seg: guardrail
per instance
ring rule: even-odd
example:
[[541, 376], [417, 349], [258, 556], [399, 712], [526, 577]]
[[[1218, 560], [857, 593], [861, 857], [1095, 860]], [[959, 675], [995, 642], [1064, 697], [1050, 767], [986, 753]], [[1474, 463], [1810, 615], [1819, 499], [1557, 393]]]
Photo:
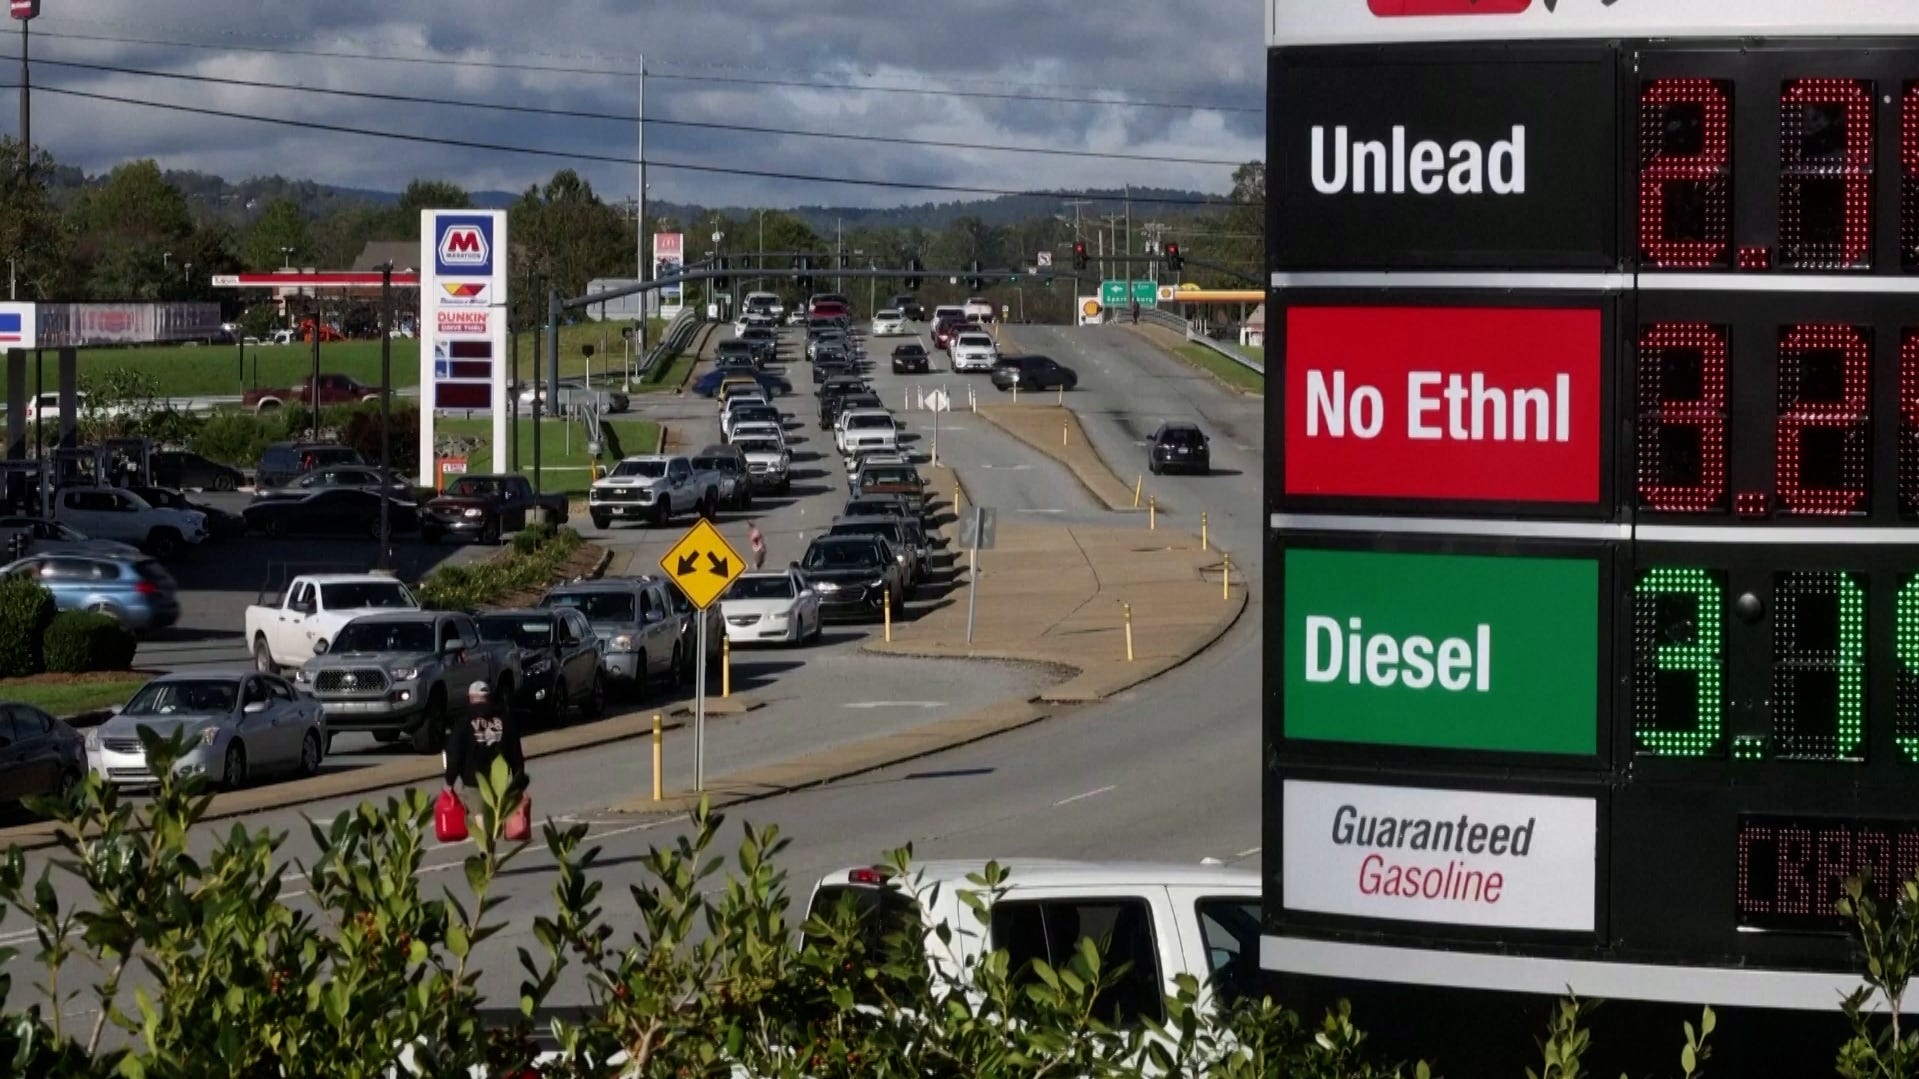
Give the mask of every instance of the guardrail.
[[635, 372], [638, 377], [644, 378], [658, 362], [683, 350], [702, 324], [702, 320], [694, 315], [692, 307], [683, 307], [680, 313], [669, 323], [658, 344], [643, 357]]
[[1202, 345], [1238, 365], [1264, 377], [1266, 373], [1264, 364], [1254, 360], [1235, 350], [1222, 345], [1194, 329], [1189, 321], [1171, 312], [1154, 307], [1141, 309], [1140, 321], [1181, 333], [1190, 342]]

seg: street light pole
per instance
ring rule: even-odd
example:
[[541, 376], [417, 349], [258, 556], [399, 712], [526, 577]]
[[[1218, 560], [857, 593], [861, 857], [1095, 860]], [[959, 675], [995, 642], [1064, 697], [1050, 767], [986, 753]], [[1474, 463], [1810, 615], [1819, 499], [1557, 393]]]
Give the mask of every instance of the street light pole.
[[381, 429], [380, 462], [382, 490], [379, 519], [379, 567], [391, 571], [391, 548], [390, 495], [384, 489], [390, 468], [391, 420], [391, 381], [392, 282], [393, 265], [390, 261], [382, 265], [381, 308]]
[[[636, 281], [646, 281], [649, 262], [646, 250], [646, 168], [644, 148], [644, 109], [645, 61], [643, 53], [639, 58], [638, 97], [638, 108], [636, 128], [637, 152], [637, 182], [635, 228], [636, 232]], [[639, 354], [645, 356], [647, 344], [648, 320], [647, 304], [650, 293], [644, 293], [640, 296], [638, 325], [636, 330]]]

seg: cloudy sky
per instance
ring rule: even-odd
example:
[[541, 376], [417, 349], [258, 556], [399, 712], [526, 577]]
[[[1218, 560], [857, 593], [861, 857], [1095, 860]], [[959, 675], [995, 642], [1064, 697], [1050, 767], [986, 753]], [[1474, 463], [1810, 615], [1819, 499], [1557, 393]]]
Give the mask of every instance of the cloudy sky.
[[[636, 182], [632, 164], [563, 160], [291, 128], [51, 93], [46, 88], [388, 132], [633, 159], [638, 58], [646, 55], [648, 118], [1166, 157], [1173, 162], [1094, 159], [854, 142], [648, 124], [649, 197], [711, 205], [885, 205], [977, 197], [960, 193], [812, 183], [671, 169], [667, 162], [767, 172], [1012, 189], [1139, 185], [1227, 191], [1232, 163], [1262, 156], [1264, 64], [1259, 0], [1182, 0], [1177, 3], [1100, 5], [1033, 0], [963, 0], [959, 4], [743, 0], [459, 0], [48, 0], [32, 27], [33, 137], [60, 160], [96, 171], [138, 156], [234, 178], [272, 173], [390, 191], [416, 176], [451, 179], [475, 190], [518, 190], [571, 163], [610, 199], [630, 197]], [[373, 100], [56, 66], [55, 61], [257, 82], [611, 114], [608, 120]], [[18, 103], [0, 90], [0, 123], [11, 133]], [[827, 88], [824, 84], [888, 87], [913, 93]], [[1062, 98], [1131, 101], [1125, 106], [1058, 101]], [[359, 59], [371, 56], [457, 63]]]

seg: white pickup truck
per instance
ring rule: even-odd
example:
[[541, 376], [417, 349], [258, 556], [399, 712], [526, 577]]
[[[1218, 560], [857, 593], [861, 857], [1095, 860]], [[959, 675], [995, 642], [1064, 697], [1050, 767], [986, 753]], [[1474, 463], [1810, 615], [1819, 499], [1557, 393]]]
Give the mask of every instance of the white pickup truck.
[[[989, 918], [984, 928], [959, 897], [962, 891], [982, 892], [966, 878], [983, 870], [983, 861], [929, 861], [913, 866], [919, 879], [892, 887], [885, 867], [855, 867], [828, 874], [814, 889], [810, 910], [819, 915], [849, 900], [879, 941], [886, 932], [887, 914], [915, 919], [926, 928], [926, 950], [937, 974], [962, 980], [985, 952], [1005, 949], [1016, 977], [1035, 958], [1062, 968], [1080, 937], [1106, 941], [1108, 963], [1131, 962], [1131, 970], [1098, 1001], [1101, 1021], [1131, 1026], [1144, 1018], [1164, 1021], [1164, 997], [1177, 992], [1176, 977], [1190, 974], [1221, 998], [1254, 992], [1259, 983], [1261, 879], [1257, 870], [1211, 865], [1070, 862], [1014, 858], [1000, 863], [1010, 872], [1002, 895], [981, 894]], [[951, 929], [950, 943], [942, 943], [935, 930], [943, 923]]]
[[399, 610], [417, 610], [422, 605], [396, 578], [379, 574], [315, 574], [295, 577], [276, 602], [251, 605], [245, 609], [245, 634], [256, 668], [267, 673], [300, 666], [325, 650], [342, 625], [362, 615]]

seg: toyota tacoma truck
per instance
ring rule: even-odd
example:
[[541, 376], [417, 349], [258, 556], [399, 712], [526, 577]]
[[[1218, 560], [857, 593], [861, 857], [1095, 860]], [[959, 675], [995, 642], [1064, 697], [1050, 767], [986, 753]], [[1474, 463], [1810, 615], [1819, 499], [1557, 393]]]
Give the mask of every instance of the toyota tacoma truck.
[[421, 537], [430, 544], [448, 535], [477, 539], [481, 543], [498, 543], [505, 533], [521, 530], [530, 523], [542, 519], [557, 526], [566, 522], [569, 508], [564, 494], [536, 494], [525, 477], [514, 474], [464, 475], [449, 482], [443, 491], [424, 505], [421, 517]]
[[669, 523], [676, 512], [695, 511], [708, 518], [716, 514], [721, 501], [721, 478], [717, 473], [695, 467], [692, 459], [684, 455], [639, 455], [623, 459], [608, 476], [591, 484], [588, 509], [595, 527], [605, 529], [616, 519], [644, 519], [659, 527]]
[[[293, 388], [251, 388], [242, 394], [242, 405], [257, 412], [271, 412], [288, 405], [311, 405], [314, 399], [314, 378], [310, 376]], [[366, 385], [344, 374], [324, 373], [318, 376], [318, 395], [321, 406], [351, 404], [378, 400], [382, 387]]]
[[257, 669], [265, 673], [277, 673], [284, 668], [298, 667], [330, 646], [339, 629], [358, 616], [396, 610], [419, 610], [419, 602], [402, 583], [392, 577], [378, 574], [326, 574], [296, 576], [275, 602], [250, 604], [244, 612], [245, 638]]
[[490, 684], [497, 707], [509, 707], [521, 678], [517, 646], [510, 641], [486, 642], [470, 615], [432, 611], [397, 611], [359, 616], [340, 629], [329, 649], [307, 661], [293, 679], [301, 692], [321, 702], [330, 738], [342, 731], [368, 731], [384, 744], [406, 739], [417, 753], [433, 753], [442, 750], [449, 721], [467, 716], [469, 686], [476, 681]]

